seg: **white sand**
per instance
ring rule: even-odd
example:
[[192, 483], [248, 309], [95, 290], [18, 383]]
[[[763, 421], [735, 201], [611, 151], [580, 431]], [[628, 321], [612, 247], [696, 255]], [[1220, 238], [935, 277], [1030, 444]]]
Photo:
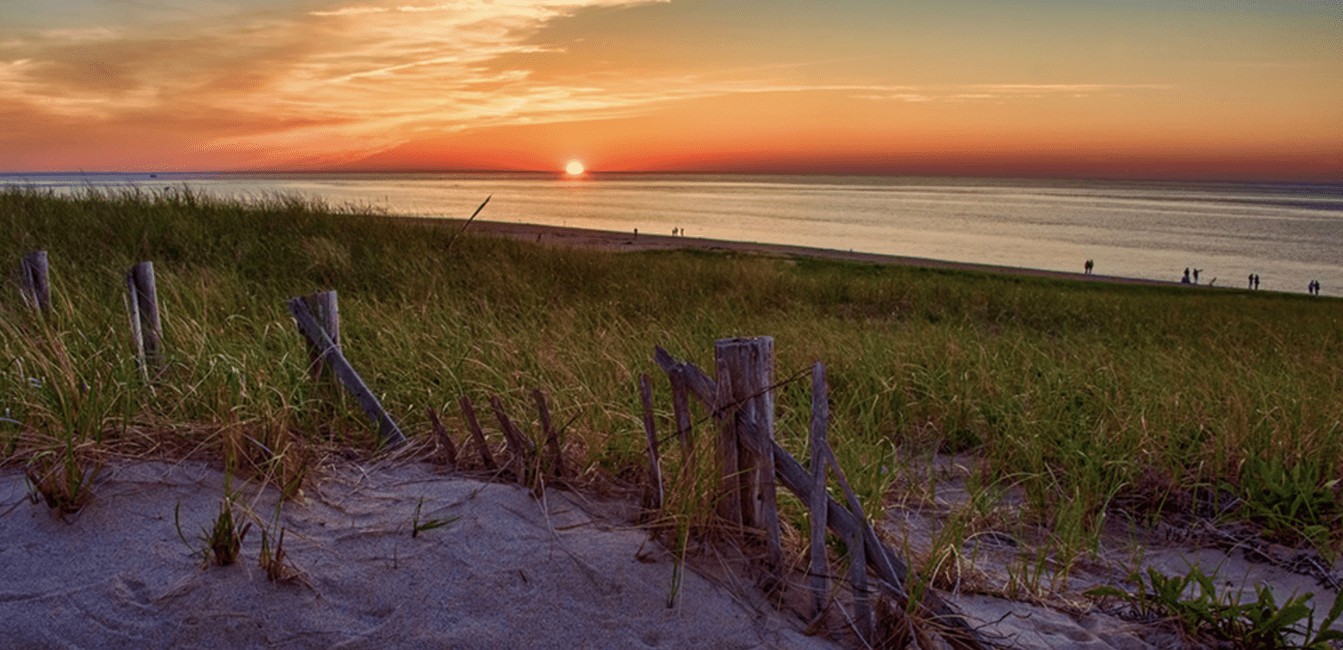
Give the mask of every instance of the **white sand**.
[[[285, 503], [280, 514], [286, 550], [302, 579], [286, 584], [271, 584], [257, 565], [261, 524], [275, 515], [276, 493], [245, 488], [243, 502], [255, 521], [237, 565], [204, 568], [175, 530], [173, 509], [180, 504], [183, 531], [195, 547], [202, 527], [212, 525], [224, 489], [222, 472], [200, 463], [139, 462], [114, 465], [97, 481], [94, 500], [69, 522], [57, 519], [45, 505], [30, 503], [21, 471], [0, 469], [0, 648], [838, 648], [838, 642], [803, 635], [797, 614], [775, 610], [745, 578], [733, 584], [688, 571], [675, 608], [667, 608], [673, 565], [670, 554], [627, 520], [633, 504], [595, 500], [552, 488], [541, 501], [513, 484], [483, 483], [420, 464], [327, 467], [299, 502]], [[989, 637], [1015, 649], [1078, 648], [1128, 650], [1183, 647], [1178, 635], [1156, 624], [1127, 621], [1088, 602], [1079, 592], [1098, 584], [1120, 584], [1133, 567], [1154, 566], [1170, 575], [1184, 574], [1193, 563], [1218, 576], [1219, 588], [1234, 589], [1269, 584], [1281, 603], [1292, 594], [1314, 592], [1317, 611], [1327, 610], [1335, 593], [1308, 576], [1284, 567], [1298, 550], [1256, 546], [1279, 560], [1210, 545], [1149, 535], [1135, 542], [1133, 530], [1120, 525], [1106, 539], [1101, 555], [1075, 566], [1066, 585], [1050, 595], [1048, 606], [965, 592], [947, 598]], [[942, 485], [934, 502], [891, 506], [883, 526], [886, 537], [921, 553], [941, 525], [937, 511], [957, 501], [957, 479]], [[987, 588], [1008, 583], [1008, 571], [1030, 548], [1012, 545], [1010, 530], [964, 550], [966, 574]], [[460, 517], [453, 524], [411, 537], [412, 517], [422, 498], [421, 520]]]
[[[191, 541], [214, 520], [223, 490], [222, 473], [201, 464], [141, 463], [110, 468], [96, 486], [96, 499], [68, 523], [56, 519], [47, 507], [29, 503], [20, 471], [0, 471], [0, 590], [0, 648], [835, 648], [835, 643], [799, 634], [800, 622], [689, 572], [675, 608], [666, 608], [673, 566], [669, 553], [649, 541], [646, 532], [596, 514], [573, 494], [551, 489], [542, 503], [518, 487], [437, 475], [427, 464], [365, 470], [350, 465], [315, 483], [302, 503], [285, 504], [279, 519], [288, 530], [284, 547], [304, 578], [292, 584], [271, 584], [256, 564], [261, 536], [255, 524], [247, 536], [238, 565], [203, 568], [175, 531], [174, 508], [180, 503], [183, 531]], [[461, 517], [452, 525], [411, 536], [412, 515], [422, 498], [422, 519]], [[256, 515], [269, 520], [276, 504], [273, 490], [247, 499]]]

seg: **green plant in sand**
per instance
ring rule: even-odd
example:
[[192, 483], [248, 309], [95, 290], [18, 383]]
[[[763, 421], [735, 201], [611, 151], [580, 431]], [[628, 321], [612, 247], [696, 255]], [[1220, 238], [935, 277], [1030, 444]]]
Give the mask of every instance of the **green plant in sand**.
[[1312, 593], [1295, 596], [1278, 605], [1269, 586], [1256, 586], [1257, 601], [1243, 604], [1240, 593], [1218, 593], [1214, 578], [1195, 566], [1184, 576], [1167, 576], [1154, 569], [1149, 569], [1147, 579], [1135, 571], [1128, 580], [1138, 586], [1132, 593], [1111, 586], [1099, 587], [1084, 593], [1091, 598], [1117, 598], [1129, 604], [1131, 616], [1144, 620], [1170, 619], [1177, 623], [1185, 633], [1195, 638], [1230, 643], [1230, 647], [1257, 650], [1301, 649], [1306, 650], [1331, 650], [1343, 637], [1343, 632], [1330, 629], [1343, 613], [1343, 595], [1337, 596], [1328, 614], [1317, 625], [1313, 609], [1307, 604], [1314, 598]]
[[[219, 505], [219, 512], [211, 528], [202, 527], [198, 540], [201, 544], [200, 548], [194, 550], [193, 554], [202, 558], [203, 566], [208, 566], [212, 562], [220, 566], [232, 565], [239, 557], [243, 541], [252, 524], [235, 513], [236, 493], [230, 492], [226, 480], [225, 495]], [[185, 537], [180, 526], [180, 502], [174, 510], [174, 519], [177, 531], [184, 544], [191, 548], [192, 544]]]
[[421, 510], [424, 500], [422, 497], [418, 502], [412, 517], [412, 538], [417, 537], [420, 532], [446, 527], [459, 520], [462, 517], [458, 516], [439, 518], [427, 518], [421, 521]]
[[1242, 497], [1241, 511], [1262, 526], [1265, 536], [1290, 541], [1304, 538], [1329, 557], [1331, 535], [1343, 517], [1343, 505], [1338, 494], [1339, 479], [1331, 477], [1331, 464], [1322, 459], [1299, 459], [1290, 466], [1281, 459], [1263, 460], [1255, 458], [1248, 462], [1241, 473], [1239, 493]]

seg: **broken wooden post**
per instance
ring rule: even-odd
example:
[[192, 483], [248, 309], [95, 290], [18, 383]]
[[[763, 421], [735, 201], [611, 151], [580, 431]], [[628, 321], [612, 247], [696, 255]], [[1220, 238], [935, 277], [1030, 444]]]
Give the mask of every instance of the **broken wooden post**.
[[297, 297], [290, 300], [289, 309], [302, 333], [322, 351], [323, 362], [331, 367], [334, 373], [344, 386], [356, 399], [368, 417], [378, 424], [383, 443], [391, 447], [401, 447], [406, 441], [404, 435], [336, 345], [322, 328], [307, 306], [303, 298]]
[[827, 523], [826, 458], [823, 449], [825, 445], [828, 419], [828, 402], [825, 364], [818, 362], [813, 366], [810, 454], [813, 484], [808, 507], [810, 515], [810, 580], [815, 599], [815, 614], [819, 615], [825, 608], [828, 592], [828, 566], [825, 539]]
[[486, 441], [469, 397], [463, 396], [460, 400], [460, 405], [463, 411], [464, 418], [483, 464], [487, 470], [495, 470], [497, 465]]
[[[725, 504], [727, 519], [749, 528], [764, 529], [767, 538], [766, 561], [773, 567], [781, 567], [782, 555], [774, 479], [775, 469], [772, 455], [774, 412], [773, 384], [774, 370], [772, 337], [722, 339], [715, 343], [715, 356], [718, 379], [716, 409], [725, 424], [719, 447], [726, 493]], [[754, 426], [743, 426], [743, 422], [751, 422]]]
[[435, 455], [435, 461], [442, 460], [445, 464], [456, 467], [458, 459], [456, 446], [442, 424], [436, 411], [431, 407], [427, 407], [428, 414], [435, 437], [437, 449]]
[[643, 420], [648, 446], [650, 484], [644, 500], [647, 508], [655, 510], [661, 509], [664, 503], [664, 497], [660, 465], [659, 446], [655, 428], [655, 423], [652, 402], [651, 378], [645, 373], [640, 373], [639, 378], [641, 400], [643, 409]]
[[162, 332], [154, 272], [152, 262], [148, 261], [137, 264], [128, 271], [126, 278], [129, 294], [130, 313], [132, 336], [138, 359], [147, 375], [150, 366], [157, 367], [162, 363]]
[[[337, 296], [337, 291], [328, 291], [312, 294], [302, 298], [322, 329], [329, 337], [337, 349], [340, 349], [341, 342]], [[329, 369], [323, 360], [322, 350], [308, 339], [307, 346], [311, 363], [310, 368], [311, 377], [315, 380], [322, 380], [324, 375], [330, 376]]]
[[21, 272], [22, 292], [25, 302], [29, 302], [33, 308], [45, 313], [50, 312], [51, 308], [48, 255], [46, 250], [30, 252], [21, 259]]
[[557, 431], [553, 427], [546, 397], [539, 389], [533, 389], [533, 397], [537, 404], [542, 430], [545, 440], [550, 473], [557, 478], [562, 478], [565, 474], [562, 455], [562, 442]]

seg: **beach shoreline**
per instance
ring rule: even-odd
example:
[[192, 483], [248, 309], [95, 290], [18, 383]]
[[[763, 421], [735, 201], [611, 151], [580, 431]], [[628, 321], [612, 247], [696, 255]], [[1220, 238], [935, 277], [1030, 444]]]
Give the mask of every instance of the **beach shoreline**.
[[[1180, 286], [1180, 282], [1117, 276], [984, 264], [916, 257], [757, 242], [748, 242], [636, 232], [619, 232], [551, 225], [475, 220], [437, 218], [415, 217], [397, 217], [402, 219], [456, 229], [466, 227], [466, 231], [559, 246], [626, 252], [688, 250], [743, 253], [769, 256], [807, 258], [871, 264], [976, 272], [1066, 280], [1083, 280], [1121, 284], [1163, 286]], [[1229, 288], [1209, 285], [1198, 285], [1210, 288]]]

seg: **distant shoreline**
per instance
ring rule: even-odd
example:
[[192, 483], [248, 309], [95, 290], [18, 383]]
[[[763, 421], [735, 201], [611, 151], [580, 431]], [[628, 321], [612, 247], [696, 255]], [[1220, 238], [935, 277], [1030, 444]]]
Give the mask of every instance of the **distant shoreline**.
[[[746, 242], [656, 234], [608, 231], [559, 226], [476, 220], [470, 223], [469, 231], [549, 244], [612, 251], [688, 250], [727, 251], [791, 257], [806, 257], [832, 260], [938, 269], [959, 270], [1069, 280], [1084, 280], [1123, 284], [1162, 286], [1182, 286], [1180, 282], [1048, 270], [941, 260], [935, 259], [768, 243]], [[415, 217], [398, 217], [405, 219], [460, 229], [466, 220], [458, 219]]]

